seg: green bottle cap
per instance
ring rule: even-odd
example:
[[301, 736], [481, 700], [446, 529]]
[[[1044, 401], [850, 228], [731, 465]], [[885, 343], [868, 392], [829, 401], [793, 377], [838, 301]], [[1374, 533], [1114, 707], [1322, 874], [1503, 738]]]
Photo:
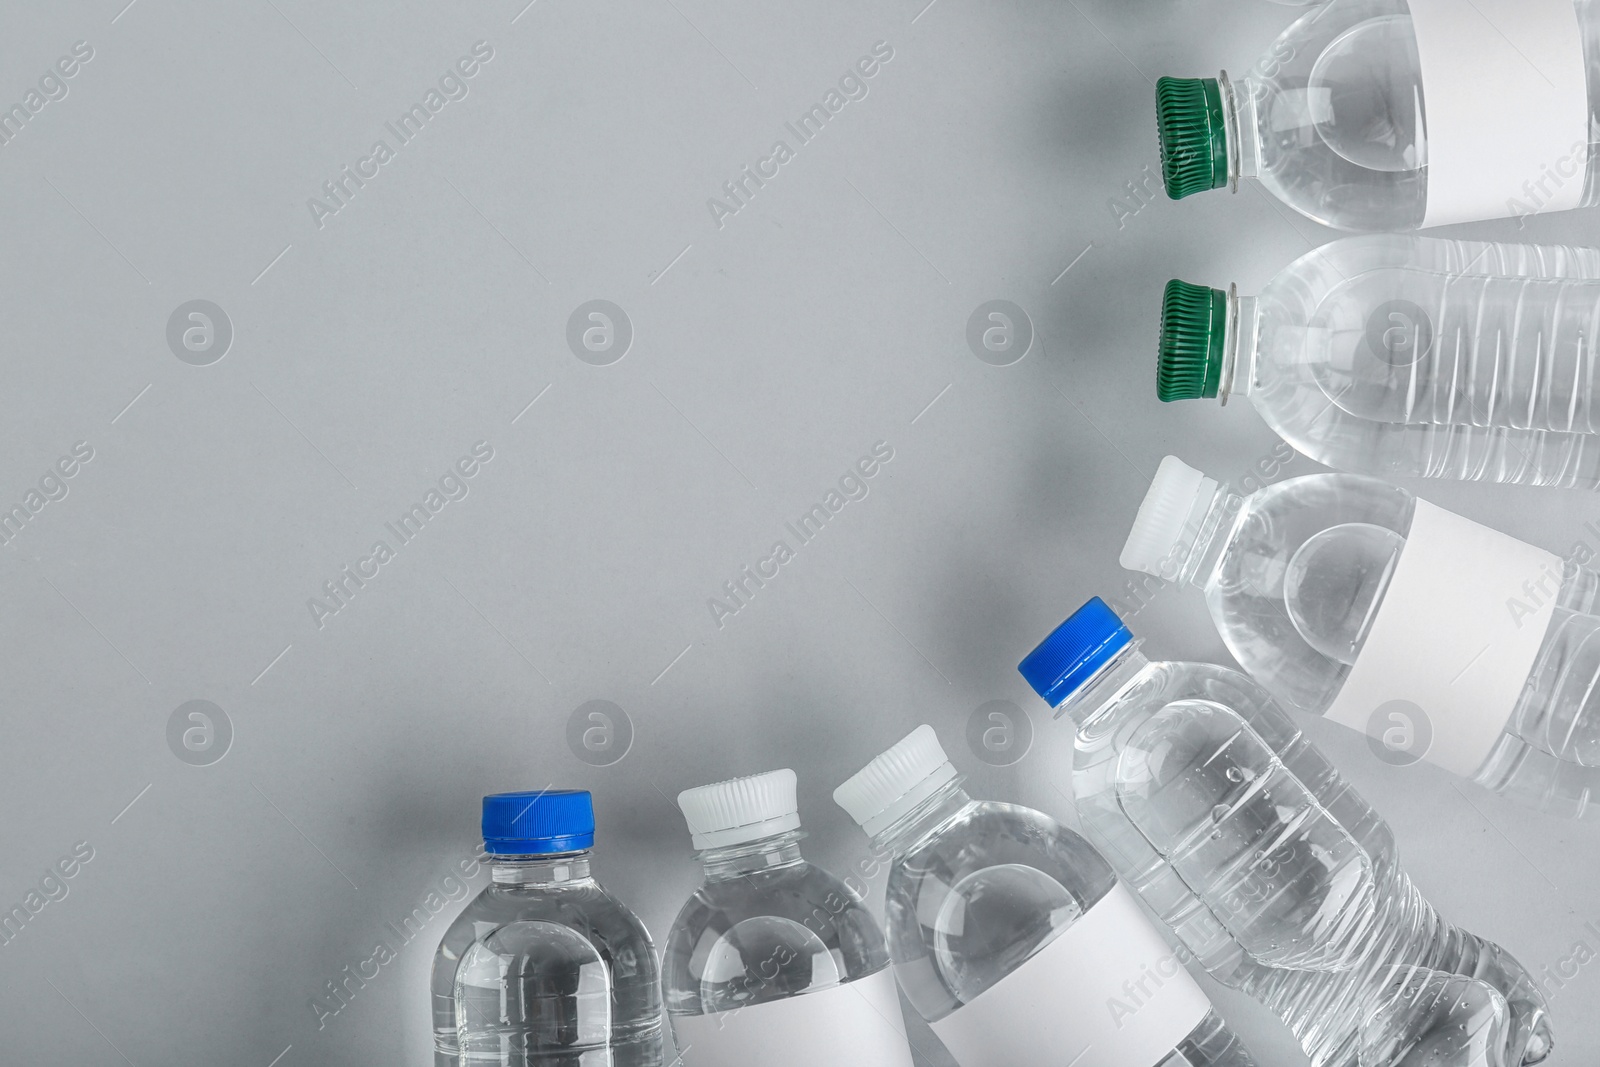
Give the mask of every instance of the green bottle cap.
[[1228, 184], [1228, 159], [1222, 94], [1217, 79], [1182, 79], [1163, 77], [1157, 82], [1157, 114], [1164, 183], [1169, 197], [1176, 200], [1199, 192], [1221, 188]]
[[1221, 375], [1226, 331], [1227, 295], [1224, 291], [1195, 285], [1174, 279], [1165, 287], [1157, 368], [1157, 391], [1162, 402], [1217, 397]]

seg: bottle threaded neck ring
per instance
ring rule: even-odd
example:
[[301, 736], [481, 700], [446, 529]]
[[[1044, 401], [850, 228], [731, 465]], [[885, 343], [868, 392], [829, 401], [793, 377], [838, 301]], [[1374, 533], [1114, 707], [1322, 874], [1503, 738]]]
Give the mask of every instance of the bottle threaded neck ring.
[[1157, 116], [1164, 184], [1169, 198], [1177, 200], [1199, 192], [1222, 188], [1230, 182], [1223, 96], [1218, 79], [1185, 79], [1162, 77], [1157, 82]]
[[1157, 394], [1162, 402], [1217, 397], [1224, 360], [1228, 297], [1226, 292], [1173, 279], [1165, 288], [1157, 366]]

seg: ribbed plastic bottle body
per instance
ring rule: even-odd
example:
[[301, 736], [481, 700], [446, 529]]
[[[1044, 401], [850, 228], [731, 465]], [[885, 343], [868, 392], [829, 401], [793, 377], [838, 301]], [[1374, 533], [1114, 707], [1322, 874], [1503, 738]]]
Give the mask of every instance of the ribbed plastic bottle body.
[[[1279, 701], [1310, 714], [1324, 714], [1338, 695], [1366, 641], [1411, 527], [1417, 501], [1409, 492], [1377, 479], [1358, 475], [1320, 474], [1285, 480], [1244, 498], [1220, 486], [1181, 571], [1202, 589], [1220, 634], [1239, 663]], [[1596, 813], [1600, 795], [1600, 573], [1575, 564], [1550, 575], [1545, 595], [1555, 595], [1554, 611], [1530, 673], [1497, 743], [1473, 780], [1543, 810], [1570, 816]]]
[[804, 833], [797, 831], [705, 854], [709, 876], [682, 908], [668, 937], [662, 966], [667, 1009], [672, 1018], [729, 1012], [828, 990], [881, 973], [890, 964], [883, 935], [866, 907], [838, 877], [802, 859], [797, 844]]
[[1383, 477], [1414, 476], [1586, 488], [1600, 486], [1600, 249], [1510, 245], [1387, 235], [1345, 239], [1317, 249], [1279, 272], [1254, 303], [1253, 323], [1241, 324], [1240, 364], [1233, 378], [1273, 429], [1303, 454], [1336, 468]]
[[[1389, 828], [1304, 738], [1263, 689], [1237, 673], [1207, 664], [1150, 663], [1130, 647], [1063, 706], [1076, 722], [1074, 794], [1088, 837], [1214, 976], [1257, 997], [1293, 1030], [1315, 1067], [1351, 1067], [1375, 1030], [1400, 1031], [1413, 1041], [1436, 1042], [1438, 1065], [1534, 1063], [1547, 1056], [1551, 1041], [1543, 1000], [1526, 971], [1504, 951], [1440, 920], [1399, 869]], [[1414, 970], [1434, 981], [1455, 974], [1479, 980], [1451, 1025], [1385, 994], [1398, 973]]]
[[[1116, 874], [1083, 838], [1038, 811], [1008, 804], [970, 801], [957, 782], [929, 805], [930, 816], [896, 842], [886, 889], [886, 925], [890, 954], [902, 992], [930, 1024], [944, 1019], [1000, 983], [1055, 942], [1106, 897], [1118, 883]], [[1213, 1010], [1156, 1067], [1252, 1067], [1254, 1062], [1241, 1042]]]
[[[1236, 86], [1243, 145], [1242, 174], [1256, 177], [1281, 200], [1315, 221], [1341, 229], [1364, 232], [1410, 231], [1424, 224], [1428, 197], [1427, 94], [1410, 7], [1405, 0], [1331, 0], [1295, 22], [1269, 49], [1251, 76]], [[1596, 0], [1576, 0], [1586, 68], [1592, 72], [1600, 55], [1600, 23]], [[1600, 196], [1592, 147], [1574, 181], [1584, 181], [1583, 205], [1594, 204]], [[1591, 130], [1600, 111], [1600, 87], [1591, 75], [1587, 92]]]
[[497, 857], [494, 882], [472, 900], [447, 930], [436, 954], [431, 978], [436, 1067], [659, 1067], [663, 1064], [661, 983], [649, 933], [635, 915], [587, 875], [550, 881], [547, 872], [560, 866], [560, 856], [519, 864], [514, 857]]
[[1544, 642], [1507, 727], [1473, 780], [1486, 787], [1534, 809], [1569, 818], [1600, 817], [1600, 574], [1589, 568], [1567, 567]]

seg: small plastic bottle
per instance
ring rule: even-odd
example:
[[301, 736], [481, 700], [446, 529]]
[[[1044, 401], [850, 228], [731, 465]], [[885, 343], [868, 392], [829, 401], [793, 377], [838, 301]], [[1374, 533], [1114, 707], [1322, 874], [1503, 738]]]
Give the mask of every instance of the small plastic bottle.
[[1349, 238], [1320, 247], [1281, 270], [1255, 298], [1173, 280], [1164, 292], [1156, 390], [1162, 401], [1245, 395], [1270, 426], [1299, 452], [1332, 467], [1384, 477], [1411, 476], [1587, 488], [1600, 487], [1600, 376], [1596, 345], [1600, 327], [1600, 249], [1495, 244], [1387, 235]]
[[1318, 474], [1286, 479], [1244, 497], [1171, 456], [1162, 460], [1120, 557], [1124, 566], [1202, 589], [1219, 632], [1239, 663], [1285, 705], [1365, 731], [1380, 759], [1401, 766], [1425, 759], [1535, 808], [1570, 817], [1596, 814], [1600, 778], [1600, 576], [1576, 556], [1570, 561], [1445, 511], [1389, 483], [1357, 475]]
[[889, 861], [885, 909], [890, 954], [901, 989], [962, 1067], [1011, 1067], [1019, 1064], [1074, 1063], [1087, 1067], [1252, 1067], [1255, 1063], [1107, 863], [1083, 838], [1040, 812], [1010, 804], [973, 801], [930, 726], [923, 725], [839, 787], [833, 797], [871, 837], [873, 852]]
[[1397, 231], [1593, 205], [1600, 196], [1590, 139], [1591, 117], [1600, 114], [1588, 71], [1600, 65], [1600, 16], [1591, 0], [1331, 0], [1301, 17], [1274, 42], [1250, 76], [1235, 82], [1224, 72], [1216, 78], [1160, 78], [1156, 94], [1167, 194], [1174, 199], [1255, 179], [1279, 199], [1318, 223], [1359, 232]]
[[1072, 780], [1076, 805], [1089, 840], [1215, 978], [1258, 999], [1290, 1026], [1314, 1067], [1426, 1063], [1432, 1067], [1496, 1067], [1538, 1063], [1550, 1055], [1552, 1038], [1545, 998], [1521, 964], [1506, 951], [1442, 920], [1401, 869], [1390, 829], [1306, 739], [1266, 692], [1240, 673], [1208, 664], [1149, 662], [1117, 615], [1096, 597], [1049, 635], [1018, 667], [1027, 682], [1075, 728]]
[[662, 1063], [662, 1002], [658, 968], [649, 934], [636, 915], [602, 888], [589, 871], [595, 827], [591, 795], [585, 791], [549, 790], [491, 795], [483, 799], [483, 833], [493, 881], [456, 917], [441, 941], [431, 973], [436, 1067], [659, 1067]]
[[668, 937], [663, 966], [666, 1001], [680, 1056], [687, 1067], [913, 1067], [882, 932], [858, 897], [838, 877], [807, 862], [801, 854], [796, 774], [786, 769], [687, 790], [677, 798], [704, 866], [705, 879], [682, 909]]

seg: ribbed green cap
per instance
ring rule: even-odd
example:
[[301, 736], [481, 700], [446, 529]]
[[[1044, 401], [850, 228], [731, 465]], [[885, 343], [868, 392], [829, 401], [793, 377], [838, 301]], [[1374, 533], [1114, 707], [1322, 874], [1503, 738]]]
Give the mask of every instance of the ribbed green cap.
[[1157, 114], [1164, 182], [1168, 196], [1176, 200], [1199, 192], [1221, 188], [1228, 184], [1228, 160], [1222, 95], [1217, 79], [1184, 79], [1161, 77], [1157, 84]]
[[1167, 284], [1164, 295], [1157, 369], [1157, 390], [1159, 399], [1164, 402], [1179, 400], [1217, 397], [1220, 382], [1226, 329], [1227, 295], [1224, 291], [1195, 285], [1174, 279]]

